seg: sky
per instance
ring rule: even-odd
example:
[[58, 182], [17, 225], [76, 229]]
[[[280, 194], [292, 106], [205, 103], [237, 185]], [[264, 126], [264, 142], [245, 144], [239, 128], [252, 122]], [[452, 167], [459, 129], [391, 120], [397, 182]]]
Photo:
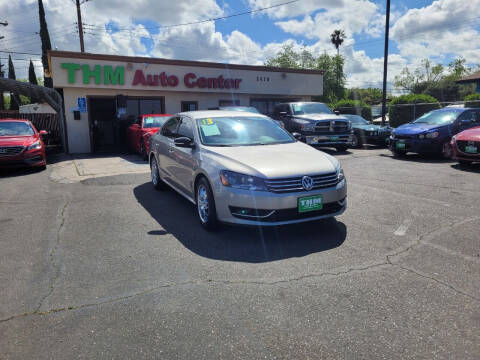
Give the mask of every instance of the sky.
[[[325, 52], [332, 55], [337, 52], [330, 42], [330, 34], [336, 29], [343, 29], [347, 36], [339, 52], [344, 56], [348, 87], [382, 87], [386, 1], [365, 0], [236, 0], [137, 0], [128, 2], [123, 0], [89, 0], [82, 4], [82, 18], [85, 34], [86, 52], [128, 55], [260, 65], [279, 52], [284, 44], [291, 44], [299, 51], [306, 49], [317, 55]], [[406, 65], [411, 70], [416, 68], [424, 58], [446, 65], [455, 58], [462, 57], [472, 66], [480, 63], [480, 0], [391, 0], [388, 82], [388, 89], [395, 94], [394, 79]], [[0, 21], [8, 21], [8, 27], [0, 26], [0, 52], [0, 60], [4, 65], [9, 52], [14, 60], [17, 78], [27, 78], [28, 62], [31, 58], [36, 66], [37, 76], [41, 74], [38, 10], [37, 0], [0, 0]], [[53, 49], [80, 51], [75, 0], [43, 0]], [[188, 23], [238, 14], [249, 13], [224, 19], [184, 25]]]

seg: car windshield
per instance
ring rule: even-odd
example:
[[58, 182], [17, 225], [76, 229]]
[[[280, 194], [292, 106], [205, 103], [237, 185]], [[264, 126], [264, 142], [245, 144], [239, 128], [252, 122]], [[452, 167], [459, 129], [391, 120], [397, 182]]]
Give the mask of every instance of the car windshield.
[[246, 117], [225, 117], [205, 118], [197, 119], [197, 123], [202, 144], [210, 146], [237, 146], [260, 145], [265, 145], [287, 143], [291, 143], [295, 141], [292, 136], [268, 118], [258, 117]]
[[433, 111], [425, 114], [412, 123], [425, 123], [431, 125], [440, 125], [452, 123], [456, 118], [460, 112], [456, 111], [448, 111], [439, 110]]
[[311, 114], [320, 113], [333, 114], [333, 113], [325, 104], [321, 103], [296, 103], [292, 105], [294, 115]]
[[235, 107], [231, 106], [233, 107], [229, 107], [221, 108], [225, 110], [235, 111], [250, 112], [255, 113], [259, 113], [259, 112], [255, 107], [251, 107], [243, 106]]
[[23, 122], [0, 122], [0, 136], [27, 136], [34, 135], [34, 132], [35, 133], [30, 124]]
[[349, 115], [347, 116], [346, 116], [348, 120], [350, 120], [352, 124], [367, 125], [369, 124], [367, 120], [366, 120], [360, 116], [356, 115]]
[[160, 127], [170, 118], [167, 116], [145, 116], [143, 122], [143, 128], [151, 128]]

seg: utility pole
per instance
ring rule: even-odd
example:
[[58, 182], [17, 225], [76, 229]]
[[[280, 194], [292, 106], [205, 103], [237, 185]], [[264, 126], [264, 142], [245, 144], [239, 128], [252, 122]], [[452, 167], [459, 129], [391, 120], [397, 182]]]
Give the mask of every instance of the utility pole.
[[78, 23], [78, 27], [80, 42], [80, 48], [82, 53], [85, 52], [84, 45], [83, 32], [83, 28], [81, 16], [80, 0], [76, 0], [77, 13]]
[[[0, 110], [4, 110], [4, 102], [3, 91], [0, 91]], [[0, 78], [4, 78], [4, 71], [2, 68], [5, 66], [2, 64], [0, 59]], [[8, 22], [7, 21], [1, 22], [0, 20], [0, 25], [4, 26], [8, 26]], [[0, 36], [0, 39], [3, 39], [4, 37], [5, 36]]]
[[386, 125], [385, 124], [386, 116], [386, 93], [387, 77], [388, 55], [389, 32], [390, 5], [390, 0], [387, 0], [386, 9], [386, 14], [385, 37], [384, 60], [383, 86], [382, 103], [382, 126]]

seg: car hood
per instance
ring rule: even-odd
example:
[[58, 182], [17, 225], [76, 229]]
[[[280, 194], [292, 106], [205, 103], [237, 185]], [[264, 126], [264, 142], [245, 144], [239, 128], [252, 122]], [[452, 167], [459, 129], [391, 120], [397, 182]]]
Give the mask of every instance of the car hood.
[[465, 130], [459, 133], [455, 136], [456, 140], [471, 141], [480, 141], [480, 125], [479, 127], [475, 127], [467, 130]]
[[352, 127], [356, 129], [358, 129], [370, 131], [382, 131], [382, 127], [377, 125], [367, 124], [366, 125], [360, 124], [352, 124]]
[[413, 135], [418, 134], [432, 130], [441, 128], [449, 125], [431, 125], [423, 123], [409, 123], [400, 126], [395, 129], [395, 134], [398, 135]]
[[0, 136], [0, 146], [27, 146], [31, 144], [37, 140], [37, 137], [33, 136]]
[[337, 160], [331, 156], [301, 142], [294, 142], [296, 143], [256, 146], [222, 147], [205, 147], [204, 154], [216, 162], [224, 169], [270, 179], [329, 173], [336, 171]]
[[344, 117], [342, 117], [334, 114], [318, 113], [316, 114], [295, 115], [292, 117], [299, 119], [310, 121], [335, 120], [340, 120], [347, 121], [349, 120]]

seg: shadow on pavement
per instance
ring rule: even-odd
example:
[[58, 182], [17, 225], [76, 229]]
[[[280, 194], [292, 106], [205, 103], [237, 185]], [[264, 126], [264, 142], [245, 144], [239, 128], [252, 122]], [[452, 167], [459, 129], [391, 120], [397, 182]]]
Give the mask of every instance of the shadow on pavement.
[[451, 167], [457, 170], [467, 172], [476, 173], [480, 173], [480, 163], [465, 165], [460, 164], [456, 163], [456, 164], [451, 165]]
[[212, 259], [239, 262], [258, 263], [267, 262], [294, 257], [299, 257], [336, 248], [344, 242], [347, 234], [346, 226], [334, 219], [273, 228], [251, 227], [223, 226], [215, 232], [207, 232], [199, 224], [194, 206], [180, 195], [171, 190], [159, 191], [154, 190], [150, 182], [134, 187], [134, 194], [139, 203], [145, 208], [164, 230], [153, 229], [147, 233], [151, 235], [163, 235], [170, 233], [188, 249], [201, 256]]
[[24, 176], [39, 173], [44, 171], [46, 171], [41, 168], [35, 167], [14, 167], [10, 168], [4, 167], [6, 168], [0, 168], [0, 178], [7, 178]]
[[413, 154], [408, 154], [401, 156], [396, 156], [385, 154], [379, 154], [379, 156], [391, 158], [391, 159], [399, 161], [415, 162], [424, 163], [451, 163], [454, 161], [451, 159], [446, 159], [439, 155], [414, 154], [412, 153]]

